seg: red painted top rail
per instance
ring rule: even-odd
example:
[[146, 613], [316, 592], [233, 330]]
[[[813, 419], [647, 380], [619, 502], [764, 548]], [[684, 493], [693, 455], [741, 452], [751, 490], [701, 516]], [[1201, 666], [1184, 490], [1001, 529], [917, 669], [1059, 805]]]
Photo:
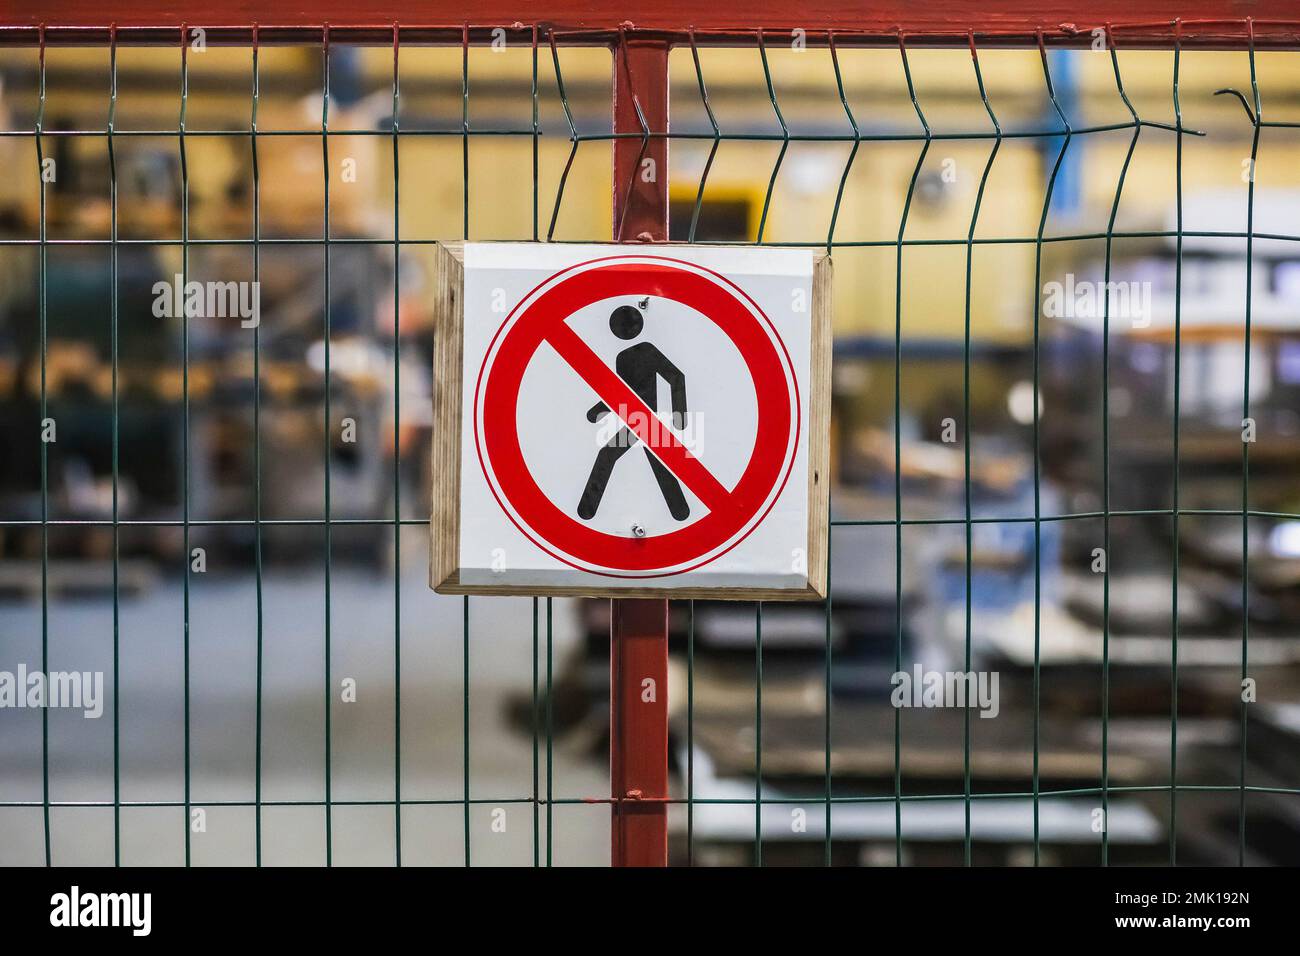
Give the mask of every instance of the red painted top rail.
[[964, 44], [972, 31], [982, 46], [1034, 44], [1039, 34], [1052, 45], [1087, 45], [1095, 28], [1109, 28], [1120, 45], [1171, 47], [1178, 33], [1186, 46], [1241, 48], [1252, 30], [1257, 47], [1300, 46], [1300, 7], [1295, 0], [953, 0], [942, 3], [919, 3], [914, 0], [805, 0], [797, 5], [773, 0], [547, 0], [528, 4], [517, 0], [380, 0], [360, 5], [356, 0], [212, 0], [190, 6], [181, 0], [87, 0], [0, 0], [0, 43], [34, 44], [43, 25], [46, 43], [103, 43], [114, 24], [119, 43], [176, 43], [168, 34], [184, 25], [204, 28], [209, 42], [245, 43], [251, 39], [251, 24], [259, 24], [259, 43], [316, 41], [328, 23], [332, 42], [385, 42], [399, 24], [404, 42], [461, 42], [467, 25], [476, 37], [498, 27], [566, 34], [568, 42], [599, 42], [616, 37], [621, 30], [655, 39], [682, 40], [690, 33], [709, 43], [752, 42], [758, 30], [772, 35], [803, 29], [809, 42], [817, 43], [834, 31], [837, 43], [894, 43], [901, 31], [912, 45]]

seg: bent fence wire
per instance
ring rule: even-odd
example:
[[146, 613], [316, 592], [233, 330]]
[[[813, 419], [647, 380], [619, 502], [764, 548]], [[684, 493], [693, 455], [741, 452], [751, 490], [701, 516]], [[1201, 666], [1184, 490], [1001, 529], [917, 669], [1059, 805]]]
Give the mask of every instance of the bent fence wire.
[[[339, 800], [332, 793], [330, 533], [341, 525], [389, 526], [394, 543], [428, 525], [425, 519], [403, 517], [399, 470], [394, 467], [391, 517], [332, 518], [329, 468], [324, 473], [324, 519], [267, 518], [262, 511], [262, 353], [259, 328], [253, 328], [253, 512], [245, 518], [209, 519], [190, 515], [190, 327], [182, 311], [183, 513], [179, 520], [129, 520], [119, 516], [118, 254], [131, 245], [180, 245], [182, 283], [189, 280], [191, 248], [214, 244], [251, 247], [254, 281], [261, 276], [262, 250], [284, 244], [321, 249], [323, 260], [324, 419], [328, 462], [330, 434], [330, 247], [357, 243], [392, 247], [394, 315], [402, 294], [397, 254], [403, 245], [433, 244], [434, 238], [402, 237], [399, 216], [402, 169], [399, 145], [409, 137], [448, 137], [461, 139], [462, 235], [470, 239], [470, 142], [487, 136], [531, 140], [532, 240], [553, 241], [579, 147], [623, 137], [696, 141], [709, 145], [690, 215], [687, 241], [695, 243], [713, 162], [725, 142], [761, 141], [778, 145], [758, 219], [757, 244], [823, 248], [879, 247], [894, 250], [893, 421], [893, 518], [833, 519], [834, 528], [868, 525], [893, 528], [896, 599], [895, 670], [903, 670], [903, 530], [910, 525], [955, 525], [965, 529], [965, 669], [972, 667], [972, 539], [979, 523], [1032, 524], [1034, 547], [1033, 772], [1030, 790], [976, 792], [972, 789], [970, 708], [965, 708], [963, 786], [959, 793], [910, 793], [904, 788], [902, 713], [893, 712], [893, 794], [838, 795], [832, 786], [833, 673], [831, 612], [835, 591], [824, 601], [824, 770], [821, 796], [779, 797], [763, 794], [763, 606], [754, 607], [756, 753], [753, 798], [695, 795], [695, 607], [688, 607], [686, 760], [682, 795], [669, 801], [685, 807], [687, 859], [694, 861], [695, 807], [708, 803], [754, 806], [754, 860], [762, 864], [764, 803], [820, 804], [824, 817], [824, 861], [831, 864], [836, 807], [857, 803], [894, 804], [895, 863], [904, 863], [903, 805], [911, 801], [960, 800], [964, 805], [964, 859], [972, 863], [971, 802], [999, 798], [1032, 799], [1034, 862], [1040, 862], [1040, 799], [1067, 796], [1097, 796], [1104, 812], [1115, 794], [1150, 792], [1168, 794], [1170, 864], [1176, 862], [1176, 819], [1180, 795], [1191, 791], [1237, 794], [1239, 861], [1246, 858], [1246, 799], [1252, 791], [1300, 795], [1297, 789], [1252, 786], [1247, 777], [1246, 703], [1240, 707], [1239, 779], [1235, 785], [1183, 785], [1178, 778], [1178, 517], [1193, 515], [1235, 516], [1241, 520], [1241, 677], [1248, 676], [1250, 631], [1249, 518], [1299, 516], [1251, 510], [1248, 442], [1241, 445], [1240, 509], [1183, 508], [1179, 496], [1179, 392], [1184, 238], [1244, 239], [1246, 268], [1242, 418], [1250, 417], [1251, 265], [1255, 239], [1296, 241], [1300, 236], [1254, 233], [1255, 182], [1249, 182], [1246, 231], [1184, 231], [1182, 212], [1183, 138], [1204, 135], [1183, 125], [1179, 91], [1182, 23], [1161, 28], [1175, 37], [1169, 89], [1177, 120], [1172, 124], [1143, 119], [1128, 98], [1122, 68], [1123, 30], [1105, 36], [1116, 91], [1131, 117], [1123, 122], [1074, 127], [1054, 87], [1047, 47], [1061, 36], [1029, 38], [1041, 55], [1042, 79], [1056, 121], [1034, 129], [1004, 129], [984, 87], [980, 41], [1004, 43], [991, 34], [946, 38], [947, 45], [967, 45], [988, 130], [944, 131], [929, 121], [913, 80], [908, 48], [936, 37], [824, 34], [809, 41], [826, 46], [843, 115], [842, 133], [792, 133], [775, 87], [767, 53], [775, 34], [730, 37], [730, 45], [752, 45], [779, 132], [726, 132], [715, 113], [696, 35], [686, 30], [675, 41], [689, 51], [708, 131], [642, 129], [640, 133], [581, 132], [566, 90], [560, 47], [626, 42], [626, 37], [504, 28], [531, 48], [531, 125], [492, 127], [471, 124], [470, 48], [489, 44], [499, 31], [479, 26], [458, 31], [421, 31], [421, 41], [461, 45], [460, 129], [411, 128], [401, 123], [399, 73], [406, 27], [391, 27], [391, 119], [387, 129], [342, 129], [330, 123], [331, 46], [358, 41], [345, 30], [322, 27], [316, 36], [322, 63], [318, 132], [266, 128], [259, 122], [260, 52], [268, 40], [255, 24], [246, 32], [251, 50], [248, 126], [241, 130], [194, 128], [187, 118], [190, 96], [190, 30], [131, 30], [130, 42], [176, 48], [180, 69], [179, 112], [174, 129], [117, 129], [119, 31], [109, 28], [91, 42], [107, 43], [110, 80], [105, 128], [55, 129], [47, 125], [46, 47], [64, 40], [57, 28], [6, 28], [7, 44], [37, 48], [39, 69], [35, 124], [1, 134], [33, 140], [39, 167], [60, 138], [100, 138], [108, 145], [111, 215], [108, 238], [50, 238], [46, 228], [46, 182], [41, 178], [38, 237], [2, 240], [5, 246], [36, 246], [39, 254], [40, 418], [47, 419], [48, 253], [56, 245], [107, 245], [111, 258], [112, 518], [91, 520], [51, 518], [47, 445], [41, 444], [41, 518], [4, 520], [4, 527], [40, 526], [42, 549], [41, 663], [48, 671], [50, 529], [66, 524], [110, 527], [113, 545], [113, 800], [64, 802], [51, 795], [49, 718], [42, 714], [42, 795], [39, 801], [7, 801], [2, 806], [41, 808], [45, 862], [51, 865], [51, 810], [81, 807], [113, 808], [114, 863], [122, 863], [121, 817], [124, 807], [166, 807], [184, 811], [185, 863], [192, 861], [190, 814], [193, 807], [230, 806], [254, 810], [256, 861], [262, 863], [264, 807], [323, 807], [326, 862], [333, 862], [335, 806], [392, 807], [396, 865], [402, 863], [404, 809], [441, 804], [463, 807], [464, 864], [473, 862], [472, 806], [513, 804], [531, 807], [533, 865], [552, 863], [552, 809], [567, 803], [609, 803], [608, 796], [554, 797], [552, 691], [554, 674], [552, 599], [532, 598], [532, 784], [530, 793], [484, 795], [473, 790], [470, 771], [470, 624], [473, 600], [463, 598], [462, 796], [430, 800], [404, 790], [400, 748], [413, 729], [402, 721], [400, 639], [394, 639], [394, 767], [390, 800]], [[1033, 382], [1035, 403], [1040, 392], [1040, 296], [1044, 247], [1055, 242], [1103, 240], [1108, 290], [1114, 241], [1135, 238], [1171, 239], [1176, 243], [1174, 305], [1173, 499], [1170, 509], [1110, 508], [1110, 294], [1106, 295], [1102, 338], [1100, 508], [1056, 515], [1043, 511], [1040, 421], [1033, 422], [1033, 514], [973, 514], [971, 468], [971, 289], [977, 245], [1024, 244], [1034, 247]], [[130, 801], [122, 799], [118, 680], [120, 634], [119, 556], [122, 527], [178, 526], [189, 556], [191, 529], [211, 525], [248, 526], [253, 531], [257, 634], [256, 766], [253, 800], [212, 801], [191, 789], [190, 566], [185, 562], [183, 606], [185, 749], [183, 800]], [[1110, 580], [1103, 574], [1101, 773], [1096, 786], [1044, 790], [1040, 778], [1042, 531], [1046, 523], [1100, 519], [1108, 552], [1112, 518], [1137, 516], [1174, 518], [1169, 663], [1172, 670], [1168, 783], [1146, 786], [1112, 786], [1109, 765]], [[324, 750], [324, 800], [273, 800], [263, 796], [263, 530], [271, 526], [319, 524], [325, 537]], [[902, 437], [903, 277], [910, 248], [948, 245], [965, 249], [963, 349], [963, 514], [958, 517], [903, 516]], [[259, 143], [271, 137], [319, 135], [325, 172], [323, 239], [263, 236]], [[132, 136], [174, 137], [180, 153], [180, 239], [121, 238], [115, 141]], [[389, 139], [393, 178], [392, 239], [331, 237], [330, 142], [341, 135]], [[251, 149], [252, 235], [245, 238], [191, 238], [188, 141], [210, 137], [238, 139]], [[1104, 230], [1047, 236], [1048, 215], [1062, 165], [1081, 137], [1128, 130], [1129, 141]], [[769, 209], [787, 151], [797, 141], [847, 145], [827, 233], [775, 241], [768, 235]], [[927, 155], [936, 142], [960, 140], [986, 142], [988, 149], [966, 235], [932, 238], [909, 236], [909, 217]], [[835, 231], [853, 165], [874, 143], [914, 143], [916, 154], [895, 238], [840, 240]], [[1002, 237], [977, 236], [987, 184], [1003, 143], [1021, 138], [1057, 142], [1034, 235]], [[864, 131], [846, 93], [840, 55], [845, 46], [893, 46], [920, 131]], [[1143, 135], [1172, 138], [1176, 152], [1177, 225], [1174, 230], [1118, 231], [1116, 223], [1134, 150]], [[553, 197], [544, 194], [539, 173], [539, 80], [550, 71], [568, 131], [569, 153]], [[1255, 26], [1248, 20], [1235, 25], [1251, 66], [1251, 95], [1241, 100], [1253, 129], [1251, 160], [1257, 157], [1262, 128], [1300, 126], [1266, 120], [1255, 72]], [[395, 636], [401, 631], [400, 545], [392, 575]], [[393, 442], [398, 449], [401, 371], [395, 363]], [[1106, 829], [1100, 838], [1103, 863], [1110, 859]]]

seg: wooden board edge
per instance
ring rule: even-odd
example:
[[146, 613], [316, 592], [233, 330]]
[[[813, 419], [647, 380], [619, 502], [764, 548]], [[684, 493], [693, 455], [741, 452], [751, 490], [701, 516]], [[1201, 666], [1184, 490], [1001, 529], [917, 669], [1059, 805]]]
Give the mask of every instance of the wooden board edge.
[[431, 466], [430, 560], [429, 583], [436, 591], [458, 576], [463, 353], [464, 293], [463, 243], [438, 243], [434, 253], [434, 303], [435, 333], [433, 381], [433, 425]]
[[810, 585], [803, 588], [780, 589], [776, 588], [607, 588], [576, 586], [488, 585], [459, 584], [458, 572], [454, 572], [434, 589], [437, 593], [446, 595], [591, 598], [644, 598], [680, 600], [751, 601], [776, 602], [815, 601], [825, 598]]
[[435, 593], [451, 595], [469, 593], [457, 589], [459, 585], [459, 569], [453, 569], [440, 579], [436, 577], [437, 571], [431, 568], [431, 579], [430, 584]]
[[813, 275], [809, 410], [809, 477], [808, 573], [810, 590], [823, 599], [827, 593], [829, 552], [830, 427], [832, 352], [832, 293], [833, 259], [823, 251], [814, 254]]

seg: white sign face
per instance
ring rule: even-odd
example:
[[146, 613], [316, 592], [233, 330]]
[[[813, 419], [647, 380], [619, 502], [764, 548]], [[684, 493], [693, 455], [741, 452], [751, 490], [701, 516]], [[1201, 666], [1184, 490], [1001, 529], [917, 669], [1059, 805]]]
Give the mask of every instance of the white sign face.
[[810, 464], [811, 403], [826, 400], [814, 394], [814, 254], [806, 249], [481, 243], [464, 246], [457, 566], [452, 590], [527, 593], [735, 590], [789, 592], [772, 596], [816, 596], [822, 576], [812, 561], [823, 562], [825, 463]]

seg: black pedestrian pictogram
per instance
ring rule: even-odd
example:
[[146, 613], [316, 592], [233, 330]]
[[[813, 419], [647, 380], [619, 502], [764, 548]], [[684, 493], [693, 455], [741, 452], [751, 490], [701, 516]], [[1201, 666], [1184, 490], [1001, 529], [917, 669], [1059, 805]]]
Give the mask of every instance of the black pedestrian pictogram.
[[[615, 372], [650, 409], [657, 407], [657, 379], [661, 377], [670, 385], [673, 426], [682, 429], [687, 411], [685, 375], [657, 347], [648, 342], [640, 342], [621, 351], [616, 357]], [[593, 519], [599, 507], [615, 463], [640, 439], [625, 425], [598, 452], [577, 509], [578, 515], [585, 520]], [[690, 509], [675, 475], [646, 447], [645, 453], [672, 517], [683, 522], [690, 515]], [[643, 317], [637, 308], [625, 305], [615, 309], [609, 319], [610, 330], [620, 339], [629, 340], [636, 338], [643, 329]], [[587, 412], [588, 421], [596, 423], [612, 410], [603, 402], [599, 402]]]

